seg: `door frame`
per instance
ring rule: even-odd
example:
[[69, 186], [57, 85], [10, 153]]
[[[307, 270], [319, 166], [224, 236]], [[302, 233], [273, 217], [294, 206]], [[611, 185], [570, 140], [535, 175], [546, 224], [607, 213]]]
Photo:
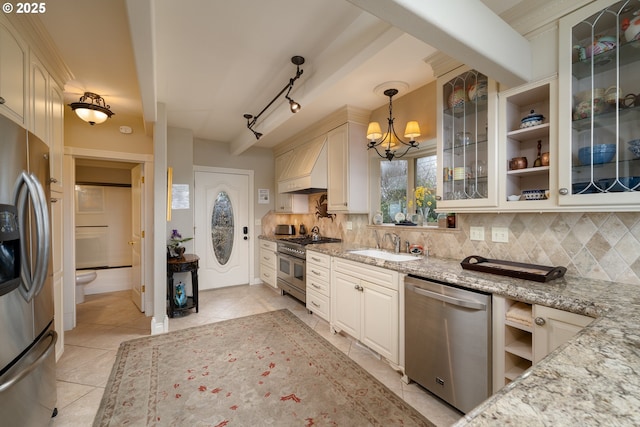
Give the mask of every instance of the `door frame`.
[[[90, 149], [74, 147], [65, 147], [64, 155], [63, 182], [64, 193], [63, 202], [63, 210], [65, 214], [63, 220], [63, 234], [64, 238], [63, 247], [64, 254], [63, 261], [63, 314], [64, 331], [70, 330], [76, 327], [75, 282], [75, 238], [74, 234], [75, 226], [75, 167], [77, 158], [110, 161], [126, 162], [143, 165], [143, 173], [145, 177], [145, 189], [142, 203], [144, 211], [144, 216], [141, 222], [141, 226], [147, 237], [143, 240], [144, 250], [144, 256], [142, 260], [142, 274], [146, 284], [153, 283], [154, 271], [152, 230], [153, 232], [153, 173], [154, 169], [153, 155]], [[144, 304], [145, 308], [145, 315], [151, 319], [153, 315], [153, 306], [154, 286], [145, 286]]]
[[[248, 205], [249, 251], [248, 257], [249, 269], [249, 285], [253, 284], [255, 268], [254, 264], [258, 241], [257, 236], [254, 235], [255, 226], [254, 185], [254, 170], [201, 166], [193, 165], [193, 173], [194, 193], [195, 191], [195, 172], [205, 172], [214, 173], [244, 175], [248, 176]], [[195, 216], [197, 200], [194, 200], [194, 207], [192, 211], [192, 220], [195, 227]]]

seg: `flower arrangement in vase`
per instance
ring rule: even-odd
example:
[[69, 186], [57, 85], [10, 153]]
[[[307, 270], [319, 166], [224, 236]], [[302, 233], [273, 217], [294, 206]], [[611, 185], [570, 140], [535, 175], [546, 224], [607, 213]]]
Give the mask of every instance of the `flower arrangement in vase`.
[[183, 243], [193, 239], [192, 237], [183, 238], [179, 231], [177, 229], [173, 229], [167, 243], [167, 251], [168, 257], [173, 258], [180, 258], [184, 255], [185, 247], [181, 245]]
[[432, 215], [435, 215], [436, 201], [435, 196], [429, 188], [422, 186], [418, 186], [414, 191], [415, 204], [416, 208], [416, 215], [418, 215], [418, 222], [421, 216], [422, 221], [429, 222], [430, 219], [433, 220]]

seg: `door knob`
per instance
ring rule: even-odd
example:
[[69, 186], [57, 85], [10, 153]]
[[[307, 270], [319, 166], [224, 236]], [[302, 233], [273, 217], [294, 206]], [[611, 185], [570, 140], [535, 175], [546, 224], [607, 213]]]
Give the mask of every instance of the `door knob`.
[[545, 325], [546, 322], [544, 318], [540, 317], [536, 317], [534, 321], [536, 325], [541, 326]]

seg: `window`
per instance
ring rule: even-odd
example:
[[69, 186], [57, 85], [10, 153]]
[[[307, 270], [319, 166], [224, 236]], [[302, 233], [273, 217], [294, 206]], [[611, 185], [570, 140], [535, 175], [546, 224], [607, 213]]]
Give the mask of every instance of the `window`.
[[[425, 221], [435, 222], [437, 216], [435, 212], [436, 204], [437, 168], [437, 157], [433, 152], [423, 153], [419, 156], [389, 161], [385, 159], [379, 159], [380, 178], [379, 183], [380, 198], [379, 211], [383, 214], [383, 223], [393, 223], [397, 213], [401, 212], [406, 215], [410, 215], [416, 212], [416, 207], [424, 208]], [[416, 203], [416, 193], [420, 200]]]

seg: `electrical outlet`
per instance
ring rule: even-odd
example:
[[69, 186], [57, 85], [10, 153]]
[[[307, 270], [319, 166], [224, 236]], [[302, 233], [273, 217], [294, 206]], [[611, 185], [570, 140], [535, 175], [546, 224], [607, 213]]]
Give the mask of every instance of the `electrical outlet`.
[[492, 227], [492, 241], [495, 242], [508, 243], [508, 237], [509, 231], [507, 227]]
[[472, 226], [470, 228], [470, 240], [475, 241], [484, 241], [484, 227]]
[[347, 221], [346, 224], [346, 230], [351, 230], [353, 229], [353, 225], [352, 221]]

